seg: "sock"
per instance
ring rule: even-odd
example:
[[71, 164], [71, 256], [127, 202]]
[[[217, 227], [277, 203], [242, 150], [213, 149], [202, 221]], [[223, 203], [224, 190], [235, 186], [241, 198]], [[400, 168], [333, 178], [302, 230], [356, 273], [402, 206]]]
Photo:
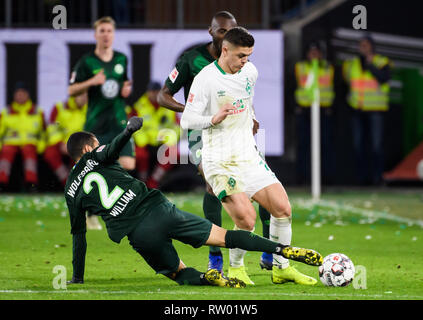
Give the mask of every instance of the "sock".
[[[245, 255], [248, 250], [244, 248], [241, 246], [233, 246], [233, 247], [229, 249], [229, 263], [231, 267], [239, 268], [238, 267], [244, 266], [244, 257]], [[250, 235], [254, 235], [254, 232], [253, 234], [254, 229], [250, 231], [241, 230], [240, 228], [235, 225], [234, 227], [234, 231], [242, 231], [247, 233]]]
[[225, 237], [225, 248], [241, 248], [247, 251], [260, 251], [264, 252], [273, 253], [281, 252], [281, 245], [275, 242], [248, 231], [240, 230], [228, 230]]
[[174, 280], [175, 281], [179, 284], [182, 285], [204, 285], [209, 284], [207, 280], [203, 278], [205, 274], [193, 268], [184, 268], [178, 272]]
[[[204, 195], [203, 202], [203, 210], [205, 218], [213, 223], [218, 226], [222, 226], [222, 215], [221, 213], [222, 209], [222, 205], [220, 201], [217, 197], [206, 192]], [[220, 253], [221, 251], [219, 247], [210, 246], [209, 248], [209, 252], [213, 254]]]
[[263, 228], [263, 237], [269, 239], [270, 220], [271, 215], [270, 214], [265, 208], [260, 205], [259, 208], [259, 215], [262, 222]]
[[[273, 216], [271, 216], [270, 221], [270, 239], [281, 244], [286, 246], [291, 244], [292, 231], [291, 226], [291, 217], [287, 218], [276, 218]], [[289, 260], [279, 255], [274, 254], [273, 257], [274, 265], [276, 265], [280, 268], [287, 268], [289, 265]]]

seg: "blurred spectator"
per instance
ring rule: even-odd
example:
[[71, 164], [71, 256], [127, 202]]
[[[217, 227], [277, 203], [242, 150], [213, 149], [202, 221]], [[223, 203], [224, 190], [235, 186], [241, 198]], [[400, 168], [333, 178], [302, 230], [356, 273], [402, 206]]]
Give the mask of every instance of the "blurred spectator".
[[129, 14], [129, 9], [128, 0], [112, 0], [111, 3], [112, 5], [113, 15], [116, 21], [119, 25], [125, 26], [129, 25], [130, 21]]
[[[66, 102], [59, 102], [56, 104], [51, 112], [47, 127], [47, 146], [44, 155], [45, 160], [51, 167], [61, 183], [65, 186], [69, 171], [68, 165], [65, 164], [63, 160], [63, 156], [68, 156], [66, 148], [66, 144], [69, 137], [72, 133], [83, 130], [86, 116], [88, 96], [86, 91], [74, 97], [70, 97]], [[69, 164], [72, 164], [72, 162], [69, 157]]]
[[334, 69], [333, 65], [323, 58], [321, 48], [317, 42], [312, 42], [308, 44], [306, 52], [306, 60], [295, 63], [295, 73], [297, 85], [295, 96], [297, 106], [296, 111], [298, 146], [297, 176], [300, 183], [306, 183], [310, 181], [311, 145], [310, 141], [311, 137], [310, 123], [311, 106], [313, 102], [313, 94], [307, 85], [309, 79], [312, 75], [313, 71], [312, 64], [313, 60], [317, 60], [318, 66], [318, 85], [320, 97], [320, 114], [322, 169], [322, 182], [329, 184], [333, 183], [334, 177], [335, 167], [333, 144], [333, 109], [332, 105], [334, 100]]
[[[130, 116], [137, 115], [135, 116], [143, 117], [144, 121], [143, 128], [133, 135], [136, 147], [136, 167], [138, 178], [146, 183], [149, 188], [158, 188], [161, 181], [164, 176], [173, 166], [176, 162], [178, 155], [178, 150], [177, 145], [180, 134], [180, 129], [176, 113], [166, 108], [159, 106], [157, 100], [157, 96], [161, 88], [160, 82], [150, 82], [146, 92], [135, 103], [133, 109], [128, 112]], [[150, 175], [150, 167], [151, 155], [157, 153], [157, 162]]]
[[0, 139], [2, 143], [2, 148], [0, 154], [0, 185], [3, 190], [8, 186], [12, 167], [14, 161], [18, 151], [21, 152], [23, 162], [25, 187], [27, 191], [36, 191], [38, 183], [38, 157], [37, 153], [43, 153], [45, 146], [45, 125], [43, 112], [31, 101], [28, 89], [24, 82], [18, 82], [15, 87], [12, 103], [1, 111], [0, 126]]
[[[384, 166], [383, 140], [384, 132], [384, 116], [389, 108], [389, 82], [391, 75], [391, 63], [388, 58], [379, 54], [375, 53], [375, 47], [373, 39], [369, 36], [366, 36], [359, 41], [359, 56], [355, 57], [351, 60], [343, 62], [343, 74], [344, 78], [349, 84], [349, 94], [347, 99], [349, 104], [353, 110], [352, 120], [353, 144], [358, 181], [361, 184], [367, 184], [371, 183], [377, 185], [381, 183]], [[370, 151], [370, 157], [366, 156], [368, 155], [367, 149]]]

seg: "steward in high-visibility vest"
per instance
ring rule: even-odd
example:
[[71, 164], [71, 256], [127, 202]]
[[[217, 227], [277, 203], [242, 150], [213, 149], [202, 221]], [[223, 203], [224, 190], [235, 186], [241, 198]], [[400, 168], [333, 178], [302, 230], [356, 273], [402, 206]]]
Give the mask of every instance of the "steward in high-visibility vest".
[[21, 104], [13, 102], [6, 108], [2, 110], [1, 115], [0, 135], [3, 146], [8, 145], [21, 147], [27, 145], [35, 145], [39, 151], [43, 151], [45, 127], [43, 111], [36, 106], [31, 100], [27, 100], [25, 103]]
[[311, 107], [315, 98], [315, 91], [316, 85], [319, 92], [319, 96], [321, 139], [321, 156], [322, 182], [326, 184], [333, 183], [335, 176], [334, 168], [335, 164], [333, 142], [333, 104], [335, 96], [334, 87], [334, 68], [332, 64], [323, 58], [319, 44], [315, 41], [308, 43], [306, 54], [306, 60], [295, 63], [295, 73], [297, 85], [295, 96], [297, 107], [295, 110], [296, 115], [297, 145], [297, 182], [301, 184], [310, 182], [311, 176], [310, 155], [311, 143], [310, 139], [311, 133]]
[[[348, 103], [352, 108], [364, 111], [389, 111], [389, 92], [390, 88], [387, 79], [381, 79], [383, 76], [383, 70], [392, 66], [389, 58], [375, 53], [370, 61], [364, 61], [364, 59], [359, 57], [355, 57], [351, 60], [348, 60], [343, 63], [343, 75], [345, 79], [349, 84], [350, 89], [349, 94], [347, 99]], [[381, 76], [377, 77], [379, 73]]]
[[22, 155], [24, 168], [24, 179], [28, 188], [35, 187], [38, 183], [38, 177], [37, 168], [38, 160], [37, 153], [41, 153], [45, 147], [45, 125], [43, 111], [36, 106], [31, 100], [27, 89], [23, 83], [18, 83], [14, 95], [14, 101], [1, 112], [0, 123], [0, 139], [2, 146], [0, 154], [0, 184], [5, 186], [9, 184], [11, 170], [16, 154], [20, 151]]
[[[143, 129], [133, 135], [136, 147], [136, 169], [140, 180], [145, 181], [149, 188], [158, 188], [159, 182], [166, 172], [172, 168], [174, 163], [164, 161], [166, 157], [170, 158], [174, 157], [176, 162], [178, 153], [177, 146], [180, 136], [180, 128], [177, 117], [175, 112], [160, 106], [157, 102], [157, 95], [161, 87], [159, 83], [151, 82], [148, 87], [147, 92], [142, 95], [135, 103], [132, 109], [127, 107], [127, 112], [128, 116], [136, 116], [144, 118]], [[148, 146], [158, 148], [163, 145], [168, 149], [161, 153], [159, 148], [157, 153], [158, 163], [149, 176], [150, 151]]]
[[381, 183], [382, 176], [384, 169], [384, 116], [389, 109], [389, 82], [391, 74], [392, 63], [388, 58], [379, 54], [375, 53], [375, 46], [374, 41], [370, 36], [366, 36], [359, 41], [359, 56], [355, 57], [351, 60], [343, 62], [343, 74], [344, 78], [349, 85], [349, 93], [347, 99], [349, 104], [354, 111], [351, 120], [353, 136], [353, 148], [355, 157], [356, 175], [359, 184], [370, 184], [377, 185]]
[[136, 146], [143, 147], [146, 145], [157, 146], [164, 144], [171, 146], [176, 145], [180, 136], [180, 128], [175, 112], [163, 107], [161, 107], [156, 103], [151, 102], [146, 92], [134, 103], [134, 114], [139, 117], [143, 117], [144, 120], [143, 125], [143, 132], [137, 132], [133, 135]]
[[[318, 80], [318, 85], [320, 96], [320, 107], [331, 107], [335, 96], [334, 89], [334, 68], [329, 62], [323, 59], [319, 59]], [[295, 92], [296, 103], [301, 107], [311, 107], [313, 96], [311, 90], [307, 89], [307, 81], [312, 72], [312, 66], [311, 61], [300, 61], [295, 64], [295, 74], [297, 82], [297, 88]]]
[[[65, 102], [58, 102], [52, 109], [47, 127], [47, 146], [43, 157], [53, 170], [64, 187], [69, 173], [69, 167], [64, 162], [62, 156], [67, 155], [66, 144], [71, 134], [75, 132], [82, 131], [85, 123], [87, 108], [87, 93], [83, 93], [75, 97], [71, 97]], [[73, 164], [70, 160], [68, 164]]]

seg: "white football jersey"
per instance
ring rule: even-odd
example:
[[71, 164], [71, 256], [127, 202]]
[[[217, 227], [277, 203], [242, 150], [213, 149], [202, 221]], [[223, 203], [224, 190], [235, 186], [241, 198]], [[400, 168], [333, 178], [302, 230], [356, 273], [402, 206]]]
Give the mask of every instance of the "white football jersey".
[[[253, 103], [254, 89], [258, 75], [257, 69], [251, 62], [247, 62], [241, 70], [234, 74], [226, 74], [216, 61], [202, 69], [198, 75], [194, 78], [186, 104], [184, 114], [197, 114], [202, 121], [185, 123], [185, 127], [192, 129], [202, 129], [202, 157], [203, 161], [248, 161], [257, 154], [256, 145], [252, 131], [254, 114]], [[211, 126], [211, 119], [226, 103], [236, 107], [231, 115], [227, 116], [225, 120], [215, 126]], [[180, 123], [184, 128], [184, 115]]]

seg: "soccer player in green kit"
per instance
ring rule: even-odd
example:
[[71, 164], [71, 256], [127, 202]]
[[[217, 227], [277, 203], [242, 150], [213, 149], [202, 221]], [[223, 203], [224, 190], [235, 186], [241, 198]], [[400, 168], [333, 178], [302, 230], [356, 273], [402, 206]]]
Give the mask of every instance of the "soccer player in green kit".
[[84, 283], [85, 260], [87, 244], [86, 234], [85, 211], [100, 215], [105, 222], [110, 240], [119, 243], [126, 235], [130, 244], [158, 274], [162, 274], [182, 285], [210, 285], [240, 288], [246, 286], [240, 279], [224, 277], [217, 269], [211, 269], [204, 273], [186, 266], [179, 257], [172, 243], [172, 238], [197, 248], [203, 245], [210, 245], [231, 248], [237, 247], [250, 251], [261, 251], [278, 254], [290, 259], [314, 266], [322, 265], [322, 256], [314, 250], [293, 247], [280, 244], [243, 230], [227, 230], [213, 224], [208, 220], [178, 209], [157, 189], [148, 189], [144, 183], [128, 174], [117, 161], [121, 151], [131, 138], [132, 134], [142, 127], [142, 118], [132, 117], [127, 123], [126, 128], [113, 139], [110, 144], [101, 145], [93, 133], [85, 132], [77, 132], [71, 135], [67, 143], [67, 149], [75, 164], [68, 178], [65, 188], [65, 197], [69, 212], [73, 242], [73, 277], [68, 283]]
[[[182, 55], [171, 72], [158, 96], [158, 101], [160, 105], [176, 112], [183, 112], [185, 106], [172, 97], [182, 88], [184, 88], [185, 101], [187, 101], [191, 85], [195, 76], [206, 66], [216, 60], [220, 56], [223, 37], [227, 31], [237, 26], [236, 18], [230, 13], [226, 11], [220, 11], [213, 16], [209, 29], [209, 33], [212, 37], [212, 42], [193, 48]], [[215, 224], [221, 226], [222, 220], [221, 214], [222, 210], [222, 205], [220, 201], [214, 194], [208, 183], [206, 182], [206, 192], [203, 199], [203, 209], [205, 217]], [[201, 130], [188, 130], [188, 137], [191, 159], [197, 167], [200, 174], [204, 177], [203, 170], [201, 164]], [[209, 268], [218, 269], [221, 273], [223, 269], [223, 259], [220, 248], [216, 247], [210, 247], [209, 256]], [[244, 281], [251, 283], [243, 265], [243, 261], [236, 257], [241, 256], [234, 250], [230, 250], [230, 264], [233, 262], [241, 266], [237, 268], [230, 268], [230, 270], [237, 270], [237, 277], [241, 273]], [[263, 226], [263, 236], [269, 238], [270, 213], [260, 205], [259, 208], [259, 213]], [[272, 270], [272, 256], [264, 252], [261, 257], [260, 262], [260, 266], [268, 270]], [[256, 133], [258, 129], [258, 122], [254, 120], [255, 126], [252, 131]]]
[[[115, 30], [115, 23], [113, 19], [109, 17], [102, 17], [94, 23], [96, 46], [95, 50], [86, 54], [78, 61], [73, 70], [68, 91], [72, 97], [88, 90], [88, 107], [86, 121], [84, 130], [94, 133], [101, 143], [108, 143], [125, 127], [127, 119], [125, 111], [125, 99], [131, 94], [131, 83], [128, 79], [127, 73], [128, 59], [123, 53], [113, 50], [113, 45]], [[119, 159], [122, 167], [129, 171], [135, 169], [134, 146], [129, 142], [123, 149]]]
[[[84, 92], [88, 92], [88, 106], [84, 130], [94, 133], [101, 143], [109, 143], [125, 126], [127, 118], [125, 111], [125, 99], [131, 94], [131, 83], [128, 79], [127, 74], [128, 61], [125, 55], [112, 49], [115, 32], [115, 21], [110, 17], [102, 17], [94, 23], [96, 46], [95, 50], [84, 55], [77, 63], [74, 68], [72, 73], [68, 90], [69, 95], [76, 96]], [[119, 158], [122, 167], [129, 171], [135, 170], [135, 148], [132, 140], [123, 149]], [[100, 230], [102, 227], [98, 220], [97, 216], [87, 215], [87, 223], [89, 228]]]

